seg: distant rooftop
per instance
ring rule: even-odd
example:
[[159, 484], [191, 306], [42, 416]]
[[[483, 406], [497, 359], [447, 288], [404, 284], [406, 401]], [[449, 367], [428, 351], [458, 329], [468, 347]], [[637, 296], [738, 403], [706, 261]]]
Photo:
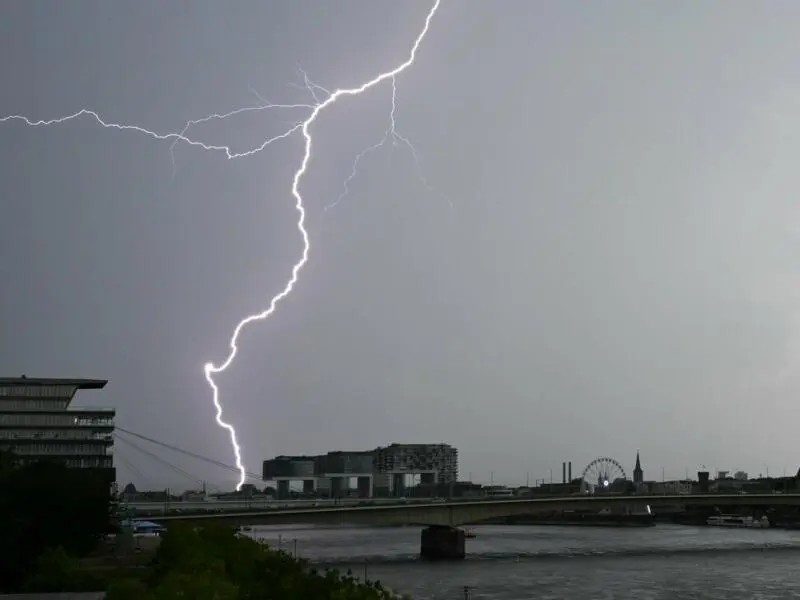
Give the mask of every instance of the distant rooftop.
[[11, 386], [63, 385], [73, 386], [79, 389], [103, 389], [109, 380], [95, 379], [52, 378], [40, 378], [28, 377], [23, 375], [19, 377], [0, 377], [0, 387]]

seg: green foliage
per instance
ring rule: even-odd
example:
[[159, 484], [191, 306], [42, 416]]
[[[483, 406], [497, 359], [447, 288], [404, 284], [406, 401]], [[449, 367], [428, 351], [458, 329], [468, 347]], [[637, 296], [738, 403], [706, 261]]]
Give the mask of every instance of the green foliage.
[[133, 578], [115, 581], [109, 586], [109, 590], [106, 598], [112, 598], [115, 600], [151, 600], [152, 596], [145, 582]]
[[319, 573], [312, 569], [304, 562], [249, 538], [237, 535], [229, 527], [213, 526], [201, 529], [181, 528], [171, 529], [165, 536], [155, 556], [152, 575], [145, 587], [135, 588], [133, 582], [120, 582], [112, 585], [107, 592], [107, 600], [171, 600], [177, 598], [200, 600], [395, 600], [395, 596], [378, 584], [363, 584], [350, 575], [342, 575], [334, 571]]
[[[0, 550], [0, 592], [21, 590], [27, 580], [29, 589], [38, 581], [52, 588], [56, 579], [69, 583], [68, 571], [71, 567], [65, 555], [83, 556], [95, 548], [98, 541], [111, 530], [112, 517], [115, 507], [111, 492], [110, 483], [102, 473], [89, 469], [69, 469], [59, 462], [40, 462], [21, 466], [12, 454], [0, 452]], [[38, 566], [46, 570], [46, 574], [32, 575]]]
[[53, 593], [66, 590], [77, 591], [97, 591], [97, 581], [83, 570], [78, 560], [68, 555], [62, 547], [57, 548], [45, 550], [34, 563], [33, 574], [25, 581], [23, 589], [28, 592]]

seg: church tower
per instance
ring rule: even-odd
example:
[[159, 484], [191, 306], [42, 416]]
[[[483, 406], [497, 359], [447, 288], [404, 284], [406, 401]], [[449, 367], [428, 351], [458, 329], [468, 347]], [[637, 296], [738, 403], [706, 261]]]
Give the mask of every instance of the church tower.
[[643, 482], [643, 471], [641, 467], [640, 460], [639, 452], [637, 451], [635, 467], [633, 473], [633, 482], [638, 484]]

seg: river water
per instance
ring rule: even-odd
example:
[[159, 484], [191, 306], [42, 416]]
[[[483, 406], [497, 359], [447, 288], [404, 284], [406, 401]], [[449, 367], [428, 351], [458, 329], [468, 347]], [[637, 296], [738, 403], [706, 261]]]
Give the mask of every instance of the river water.
[[600, 600], [611, 599], [662, 600], [739, 599], [756, 600], [800, 598], [800, 531], [729, 529], [664, 525], [648, 528], [611, 528], [605, 527], [475, 526], [476, 538], [467, 540], [467, 557], [465, 561], [430, 563], [419, 560], [420, 528], [359, 528], [269, 527], [257, 528], [254, 535], [321, 566], [352, 570], [356, 576], [379, 580], [394, 591], [410, 594], [414, 600], [463, 600], [467, 586], [469, 600]]

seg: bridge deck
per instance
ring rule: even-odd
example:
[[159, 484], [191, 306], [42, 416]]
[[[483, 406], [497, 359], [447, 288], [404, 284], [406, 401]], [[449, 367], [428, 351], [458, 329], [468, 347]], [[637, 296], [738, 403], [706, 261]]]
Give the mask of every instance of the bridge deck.
[[639, 510], [649, 506], [657, 511], [659, 507], [692, 506], [800, 506], [800, 494], [705, 494], [700, 495], [573, 496], [558, 498], [549, 497], [539, 498], [479, 500], [448, 502], [396, 504], [383, 505], [322, 507], [228, 513], [217, 513], [193, 515], [166, 515], [155, 519], [165, 525], [182, 522], [202, 523], [221, 522], [235, 526], [283, 524], [419, 525], [443, 525], [454, 526], [502, 517], [560, 510], [597, 510], [627, 506]]

